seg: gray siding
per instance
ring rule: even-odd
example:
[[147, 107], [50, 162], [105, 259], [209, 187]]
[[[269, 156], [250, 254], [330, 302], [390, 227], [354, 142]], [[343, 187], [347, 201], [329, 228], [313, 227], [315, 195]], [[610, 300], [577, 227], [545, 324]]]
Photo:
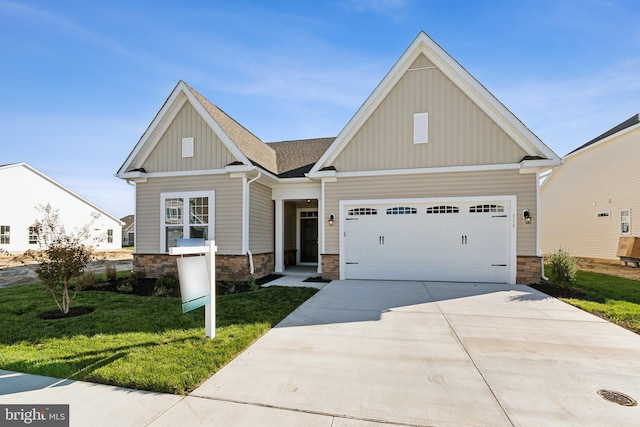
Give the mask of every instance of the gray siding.
[[250, 236], [250, 249], [253, 254], [274, 252], [274, 206], [271, 197], [271, 189], [258, 183], [252, 183], [250, 186]]
[[[527, 208], [532, 213], [533, 222], [527, 226], [517, 217], [517, 256], [536, 256], [536, 222], [538, 218], [536, 206], [536, 174], [519, 174], [517, 170], [504, 171], [476, 172], [406, 175], [379, 177], [340, 178], [334, 183], [325, 183], [325, 223], [327, 223], [330, 213], [335, 213], [337, 223], [342, 214], [339, 209], [339, 200], [347, 200], [457, 197], [489, 196], [504, 196], [513, 195], [517, 196], [517, 213]], [[339, 254], [339, 227], [325, 227], [325, 254]]]
[[[631, 209], [631, 235], [640, 236], [640, 199], [635, 185], [640, 181], [640, 169], [637, 164], [640, 157], [640, 127], [600, 145], [569, 157], [563, 165], [558, 168], [541, 189], [541, 210], [542, 215], [541, 248], [544, 253], [548, 254], [560, 248], [568, 249], [574, 256], [591, 258], [618, 259], [616, 255], [618, 242], [621, 235], [620, 222], [620, 210]], [[598, 217], [599, 212], [610, 212], [610, 217]]]
[[[518, 163], [526, 154], [508, 135], [439, 70], [434, 68], [418, 69], [433, 66], [422, 54], [396, 85], [358, 131], [333, 163], [338, 171], [355, 171], [495, 164]], [[413, 113], [428, 112], [428, 122], [429, 142], [425, 144], [413, 144]]]
[[220, 254], [241, 254], [242, 246], [242, 179], [231, 179], [226, 175], [206, 175], [193, 177], [150, 178], [146, 183], [137, 183], [136, 188], [136, 253], [142, 254], [161, 253], [160, 242], [161, 234], [161, 192], [178, 192], [215, 190], [215, 240]]
[[[143, 164], [144, 168], [149, 172], [186, 171], [195, 170], [219, 169], [236, 160], [231, 153], [190, 103], [186, 102]], [[194, 158], [182, 158], [182, 138], [194, 137]]]

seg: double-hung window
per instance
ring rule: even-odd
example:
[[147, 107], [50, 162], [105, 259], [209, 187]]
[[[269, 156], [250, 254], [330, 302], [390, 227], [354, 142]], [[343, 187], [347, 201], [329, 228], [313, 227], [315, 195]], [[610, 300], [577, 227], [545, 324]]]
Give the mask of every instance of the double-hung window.
[[621, 210], [620, 217], [621, 230], [621, 234], [626, 235], [630, 234], [631, 232], [631, 216], [630, 209], [623, 209], [625, 210]]
[[8, 225], [0, 225], [0, 244], [10, 244], [10, 226]]
[[214, 191], [200, 191], [196, 192], [174, 193], [161, 193], [161, 246], [164, 252], [168, 252], [170, 247], [175, 247], [178, 238], [201, 238], [205, 240], [212, 239], [214, 235], [214, 218], [213, 214], [214, 202]]

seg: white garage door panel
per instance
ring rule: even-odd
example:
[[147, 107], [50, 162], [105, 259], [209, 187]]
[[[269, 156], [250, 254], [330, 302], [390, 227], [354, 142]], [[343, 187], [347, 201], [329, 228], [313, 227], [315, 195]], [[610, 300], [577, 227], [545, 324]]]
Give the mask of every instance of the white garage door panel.
[[508, 215], [510, 211], [510, 201], [500, 201], [427, 203], [359, 204], [345, 207], [344, 238], [345, 278], [350, 279], [461, 281], [509, 282], [511, 229]]

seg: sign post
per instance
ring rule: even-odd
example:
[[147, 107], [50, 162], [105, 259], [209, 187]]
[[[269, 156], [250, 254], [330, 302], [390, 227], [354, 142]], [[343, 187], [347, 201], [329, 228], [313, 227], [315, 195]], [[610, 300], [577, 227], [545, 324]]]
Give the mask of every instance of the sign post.
[[[178, 272], [182, 298], [182, 308], [184, 313], [200, 307], [205, 306], [205, 336], [211, 338], [215, 338], [215, 295], [216, 291], [215, 268], [215, 255], [217, 248], [214, 241], [203, 242], [202, 239], [179, 239], [180, 246], [169, 248], [169, 255], [181, 255], [177, 260]], [[202, 256], [184, 258], [183, 255], [193, 255], [198, 254]]]

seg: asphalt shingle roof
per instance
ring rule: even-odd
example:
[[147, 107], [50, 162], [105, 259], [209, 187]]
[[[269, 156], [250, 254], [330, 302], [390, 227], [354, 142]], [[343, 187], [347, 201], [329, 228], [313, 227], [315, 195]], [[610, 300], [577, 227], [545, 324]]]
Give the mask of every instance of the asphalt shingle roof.
[[568, 155], [578, 151], [595, 143], [619, 132], [625, 129], [640, 123], [640, 114], [635, 114], [635, 115], [614, 127], [605, 132], [597, 137], [591, 140], [567, 154]]
[[243, 154], [254, 164], [282, 178], [303, 177], [320, 158], [335, 139], [335, 137], [265, 143], [194, 89], [185, 83], [188, 88], [211, 116], [238, 147]]

